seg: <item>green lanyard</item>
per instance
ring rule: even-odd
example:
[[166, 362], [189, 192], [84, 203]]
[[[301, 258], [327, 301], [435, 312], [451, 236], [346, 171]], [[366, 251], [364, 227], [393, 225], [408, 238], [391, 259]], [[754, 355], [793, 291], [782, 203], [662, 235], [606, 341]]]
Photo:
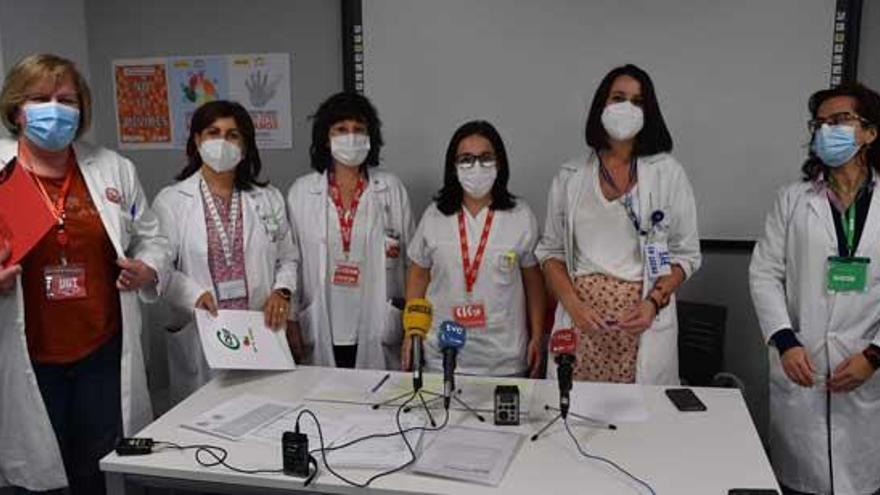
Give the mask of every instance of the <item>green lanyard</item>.
[[852, 204], [847, 208], [842, 224], [847, 244], [847, 253], [851, 258], [854, 254], [855, 246], [854, 247], [855, 228], [856, 206], [856, 201], [854, 200]]

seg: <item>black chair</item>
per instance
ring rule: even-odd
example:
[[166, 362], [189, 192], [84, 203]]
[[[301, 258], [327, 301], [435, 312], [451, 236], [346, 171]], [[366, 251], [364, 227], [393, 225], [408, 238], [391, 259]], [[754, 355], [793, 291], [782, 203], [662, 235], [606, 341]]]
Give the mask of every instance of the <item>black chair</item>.
[[724, 348], [727, 311], [725, 307], [708, 304], [678, 301], [677, 306], [678, 328], [679, 374], [683, 384], [691, 386], [713, 386], [713, 378], [724, 369]]

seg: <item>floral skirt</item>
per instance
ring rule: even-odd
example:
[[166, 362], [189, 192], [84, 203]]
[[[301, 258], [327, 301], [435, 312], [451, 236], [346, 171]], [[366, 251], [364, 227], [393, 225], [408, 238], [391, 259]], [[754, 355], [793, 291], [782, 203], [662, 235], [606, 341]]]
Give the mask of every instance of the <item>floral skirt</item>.
[[[595, 332], [578, 329], [580, 335], [577, 354], [577, 363], [574, 370], [574, 380], [628, 383], [635, 383], [639, 337], [618, 329], [602, 330]], [[620, 321], [631, 307], [641, 300], [642, 283], [626, 281], [602, 274], [595, 273], [590, 275], [575, 277], [574, 285], [579, 298], [590, 306], [604, 321]]]

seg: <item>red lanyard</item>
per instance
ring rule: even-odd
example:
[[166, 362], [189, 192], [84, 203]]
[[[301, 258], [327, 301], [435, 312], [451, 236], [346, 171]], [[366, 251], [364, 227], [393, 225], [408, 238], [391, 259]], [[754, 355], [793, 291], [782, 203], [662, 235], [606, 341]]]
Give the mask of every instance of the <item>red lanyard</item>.
[[363, 178], [359, 178], [349, 210], [344, 208], [341, 191], [335, 178], [335, 174], [329, 173], [328, 179], [330, 196], [336, 208], [339, 221], [339, 227], [343, 246], [343, 250], [346, 255], [350, 252], [353, 227], [356, 213], [360, 198], [365, 189], [366, 184]]
[[486, 217], [476, 254], [472, 264], [470, 262], [465, 216], [464, 210], [458, 211], [458, 223], [462, 257], [466, 287], [466, 292], [471, 295], [479, 270], [488, 240], [492, 222], [494, 217], [494, 210], [489, 210]]
[[53, 204], [50, 196], [40, 178], [30, 170], [27, 170], [40, 189], [43, 198], [48, 208], [58, 222], [58, 227], [56, 233], [57, 242], [64, 249], [68, 243], [68, 237], [64, 226], [66, 202], [72, 183], [75, 172], [75, 166], [68, 166], [68, 168], [59, 195]]

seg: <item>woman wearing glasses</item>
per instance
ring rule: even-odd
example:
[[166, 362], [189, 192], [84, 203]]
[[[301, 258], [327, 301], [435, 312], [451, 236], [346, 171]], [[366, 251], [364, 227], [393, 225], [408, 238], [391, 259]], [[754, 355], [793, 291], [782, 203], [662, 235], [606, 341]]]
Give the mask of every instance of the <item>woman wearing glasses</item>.
[[803, 180], [783, 188], [767, 218], [764, 236], [755, 247], [749, 272], [752, 297], [765, 340], [776, 349], [770, 351], [770, 443], [772, 462], [785, 493], [877, 493], [880, 488], [880, 465], [876, 455], [880, 437], [877, 420], [880, 415], [880, 381], [874, 372], [880, 364], [880, 222], [880, 197], [874, 194], [880, 162], [877, 140], [880, 121], [880, 95], [864, 86], [853, 84], [817, 92], [809, 100], [811, 140], [810, 154], [803, 166]]
[[678, 384], [677, 321], [673, 294], [679, 285], [699, 268], [701, 262], [695, 204], [691, 187], [682, 167], [670, 154], [673, 142], [662, 116], [650, 77], [640, 68], [630, 65], [614, 69], [605, 76], [593, 98], [585, 130], [586, 141], [591, 150], [590, 156], [566, 163], [551, 184], [544, 234], [537, 250], [549, 286], [559, 302], [554, 323], [555, 328], [577, 328], [580, 335], [574, 377], [580, 380], [659, 384]]
[[[461, 126], [454, 134], [447, 148], [443, 187], [424, 214], [408, 250], [411, 263], [407, 276], [406, 299], [427, 297], [434, 305], [433, 330], [428, 334], [434, 336], [442, 321], [456, 321], [467, 329], [467, 341], [458, 356], [458, 370], [465, 374], [537, 376], [542, 361], [541, 340], [545, 307], [545, 296], [542, 276], [533, 252], [539, 234], [535, 217], [526, 203], [516, 199], [507, 189], [510, 170], [503, 141], [495, 128], [486, 121], [472, 121]], [[436, 338], [429, 338], [424, 342], [426, 367], [430, 370], [442, 370], [442, 355]], [[404, 370], [410, 368], [410, 341], [405, 339], [402, 353]]]

